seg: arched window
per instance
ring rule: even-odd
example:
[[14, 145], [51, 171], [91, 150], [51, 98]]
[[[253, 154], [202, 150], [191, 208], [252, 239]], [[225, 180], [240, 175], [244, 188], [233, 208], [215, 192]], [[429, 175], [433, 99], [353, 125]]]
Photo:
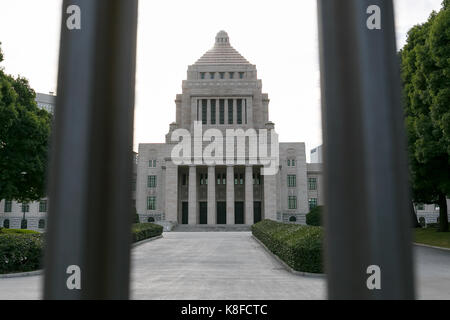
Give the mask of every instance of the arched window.
[[21, 222], [21, 229], [27, 229], [27, 220], [26, 219], [22, 219]]
[[148, 222], [155, 222], [155, 219], [153, 217], [149, 217], [148, 220]]
[[45, 221], [44, 219], [40, 219], [38, 225], [39, 229], [45, 229]]
[[295, 216], [291, 216], [289, 219], [289, 222], [296, 222], [297, 220]]
[[9, 229], [10, 225], [10, 223], [9, 219], [5, 219], [3, 222], [3, 227], [7, 229]]

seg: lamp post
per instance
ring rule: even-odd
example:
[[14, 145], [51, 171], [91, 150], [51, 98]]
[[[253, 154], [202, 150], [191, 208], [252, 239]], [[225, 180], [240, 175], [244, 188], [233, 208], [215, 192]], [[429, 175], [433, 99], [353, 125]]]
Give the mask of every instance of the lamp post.
[[[22, 205], [22, 212], [23, 214], [21, 224], [21, 228], [22, 230], [23, 222], [25, 219], [25, 206], [23, 202]], [[28, 172], [21, 172], [21, 174], [23, 178], [24, 180], [25, 178], [25, 177], [27, 173]]]

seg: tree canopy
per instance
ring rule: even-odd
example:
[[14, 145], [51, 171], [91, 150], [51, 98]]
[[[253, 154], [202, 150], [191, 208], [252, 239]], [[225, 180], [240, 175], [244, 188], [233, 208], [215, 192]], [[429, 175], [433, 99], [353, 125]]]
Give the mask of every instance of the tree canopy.
[[439, 13], [433, 12], [427, 22], [413, 27], [408, 33], [407, 43], [400, 52], [405, 105], [406, 124], [408, 139], [408, 149], [414, 202], [439, 204], [440, 210], [440, 231], [448, 231], [448, 223], [446, 197], [450, 195], [450, 53], [450, 0], [445, 0]]
[[[21, 202], [25, 202], [37, 200], [45, 196], [45, 188], [48, 147], [51, 123], [51, 115], [45, 110], [39, 109], [35, 100], [35, 93], [25, 78], [19, 76], [15, 78], [6, 74], [0, 67], [0, 199], [16, 200]], [[0, 46], [0, 62], [4, 61]]]

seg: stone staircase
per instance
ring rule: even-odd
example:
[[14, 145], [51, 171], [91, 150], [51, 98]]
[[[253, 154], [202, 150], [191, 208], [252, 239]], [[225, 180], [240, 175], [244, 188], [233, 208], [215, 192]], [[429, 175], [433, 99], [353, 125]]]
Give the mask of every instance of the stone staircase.
[[249, 225], [183, 225], [179, 224], [173, 228], [171, 232], [246, 232], [251, 231], [251, 226]]

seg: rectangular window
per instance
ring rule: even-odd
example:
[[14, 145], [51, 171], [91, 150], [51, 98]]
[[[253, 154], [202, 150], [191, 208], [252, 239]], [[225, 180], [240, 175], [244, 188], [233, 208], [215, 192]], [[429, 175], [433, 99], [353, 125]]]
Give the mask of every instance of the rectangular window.
[[201, 72], [200, 74], [200, 78], [203, 79], [205, 79], [205, 72]]
[[242, 79], [244, 78], [244, 72], [239, 72], [239, 78]]
[[155, 175], [152, 175], [148, 176], [148, 187], [151, 188], [155, 188], [157, 184], [157, 177]]
[[221, 178], [220, 174], [218, 175], [217, 176], [217, 185], [220, 185], [221, 183]]
[[155, 160], [153, 160], [153, 167], [156, 168], [157, 161]]
[[317, 178], [308, 178], [308, 189], [311, 190], [317, 190]]
[[200, 174], [200, 185], [203, 185], [204, 183], [203, 174]]
[[297, 200], [296, 196], [289, 196], [288, 199], [288, 208], [292, 210], [295, 209], [297, 209]]
[[202, 124], [205, 125], [207, 124], [207, 101], [208, 100], [204, 99], [202, 101]]
[[225, 101], [224, 99], [220, 99], [219, 102], [219, 120], [221, 125], [225, 124], [225, 116], [224, 118], [225, 112]]
[[237, 185], [238, 183], [238, 176], [236, 173], [234, 176], [234, 184]]
[[206, 186], [208, 183], [208, 174], [205, 174], [204, 177], [204, 182]]
[[237, 124], [242, 124], [242, 99], [237, 99]]
[[234, 77], [234, 72], [229, 72], [229, 79], [233, 79]]
[[210, 100], [211, 106], [211, 124], [215, 125], [216, 123], [216, 100], [212, 99], [214, 100]]
[[156, 210], [156, 197], [152, 196], [149, 196], [147, 199], [147, 210]]
[[187, 176], [188, 175], [184, 174], [182, 176], [182, 184], [184, 187], [187, 183]]
[[220, 79], [224, 79], [225, 75], [225, 72], [220, 72], [219, 75], [220, 75]]
[[295, 167], [295, 160], [291, 160], [291, 166], [294, 167]]
[[8, 200], [5, 200], [4, 208], [4, 212], [7, 213], [13, 212], [12, 211], [12, 201]]
[[240, 182], [239, 180], [241, 186], [242, 185], [244, 184], [244, 179], [243, 174], [240, 174], [239, 177]]
[[47, 200], [41, 200], [39, 204], [39, 212], [47, 212]]
[[296, 175], [288, 175], [288, 187], [296, 187]]
[[228, 99], [228, 124], [232, 124], [234, 123], [233, 114], [233, 99]]
[[222, 177], [222, 184], [225, 185], [226, 185], [226, 174], [223, 174]]
[[215, 73], [214, 72], [210, 72], [210, 79], [214, 79], [215, 77]]
[[315, 208], [316, 206], [317, 208], [317, 198], [310, 198], [309, 201], [309, 209], [311, 210]]
[[261, 183], [261, 175], [259, 174], [257, 174], [257, 185], [260, 185]]
[[288, 158], [287, 162], [287, 166], [290, 167], [290, 160]]
[[424, 204], [422, 203], [420, 203], [416, 205], [416, 209], [418, 210], [422, 210], [421, 211], [425, 209]]
[[156, 165], [157, 161], [155, 160], [149, 160], [149, 167], [153, 167], [156, 168]]
[[24, 203], [22, 204], [22, 208], [21, 212], [29, 212], [29, 205], [28, 203]]

